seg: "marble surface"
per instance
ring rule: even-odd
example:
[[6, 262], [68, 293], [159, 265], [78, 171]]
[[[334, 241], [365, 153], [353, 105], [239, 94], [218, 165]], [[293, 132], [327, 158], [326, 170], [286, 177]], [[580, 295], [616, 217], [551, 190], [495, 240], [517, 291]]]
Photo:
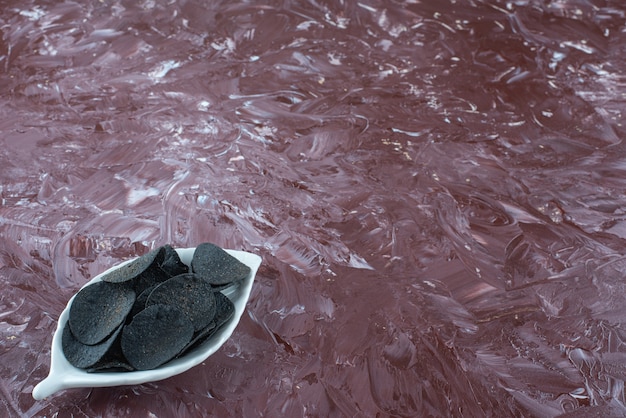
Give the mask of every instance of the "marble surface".
[[[327, 416], [540, 417], [625, 416], [626, 339], [626, 172], [624, 139], [626, 6], [618, 0], [347, 1], [298, 1], [238, 2], [101, 0], [84, 2], [28, 1], [1, 3], [0, 14], [0, 406], [11, 417]], [[48, 374], [52, 335], [63, 307], [80, 286], [112, 265], [163, 244], [189, 248], [206, 241], [263, 257], [247, 309], [232, 337], [213, 357], [183, 374], [158, 382], [131, 386], [68, 390], [38, 402], [32, 398], [32, 388]]]

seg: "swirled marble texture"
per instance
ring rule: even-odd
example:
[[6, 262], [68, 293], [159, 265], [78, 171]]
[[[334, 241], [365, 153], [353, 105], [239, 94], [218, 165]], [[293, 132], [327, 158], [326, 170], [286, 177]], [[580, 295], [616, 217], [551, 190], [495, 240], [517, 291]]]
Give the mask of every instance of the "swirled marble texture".
[[[190, 0], [158, 1], [101, 0], [85, 1], [1, 1], [0, 36], [0, 411], [11, 417], [327, 416], [538, 417], [624, 416], [626, 374], [626, 179], [624, 111], [626, 104], [626, 6], [619, 0], [383, 0], [230, 2]], [[137, 386], [70, 390], [36, 403], [31, 396], [32, 387], [48, 373], [50, 341], [59, 314], [72, 294], [91, 277], [120, 261], [166, 243], [186, 248], [205, 241], [257, 253], [264, 258], [247, 311], [232, 338], [206, 363], [172, 379]]]

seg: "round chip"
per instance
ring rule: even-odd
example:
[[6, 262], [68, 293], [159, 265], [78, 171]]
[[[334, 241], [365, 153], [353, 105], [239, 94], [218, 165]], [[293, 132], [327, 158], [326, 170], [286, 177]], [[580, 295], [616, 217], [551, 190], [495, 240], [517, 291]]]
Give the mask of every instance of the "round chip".
[[118, 327], [113, 334], [100, 343], [95, 345], [87, 345], [82, 343], [75, 338], [71, 331], [68, 323], [66, 323], [62, 335], [62, 346], [63, 352], [67, 360], [74, 366], [78, 368], [89, 368], [94, 366], [104, 358], [111, 349], [123, 326]]
[[76, 295], [71, 305], [69, 313], [69, 326], [75, 338], [83, 344], [94, 345], [101, 342], [118, 328], [130, 311], [135, 300], [135, 292], [127, 286], [115, 283], [97, 282], [80, 290]]
[[220, 247], [210, 243], [204, 243], [197, 246], [192, 257], [191, 266], [193, 272], [196, 273], [213, 285], [218, 286], [224, 285], [242, 280], [246, 278], [250, 272], [250, 268], [229, 254]]
[[141, 311], [146, 308], [146, 302], [150, 294], [158, 285], [158, 283], [148, 288], [143, 291], [137, 296], [135, 301], [127, 318], [126, 322], [130, 322], [135, 315]]
[[178, 358], [186, 354], [192, 349], [196, 347], [214, 334], [216, 330], [215, 322], [213, 320], [208, 326], [195, 333], [192, 340], [182, 349], [181, 353], [179, 353]]
[[164, 247], [159, 247], [112, 271], [102, 277], [102, 281], [114, 283], [121, 283], [133, 280], [135, 278], [149, 269], [162, 263], [165, 255], [165, 251]]
[[233, 315], [235, 311], [235, 307], [232, 301], [226, 296], [220, 292], [215, 293], [216, 305], [217, 308], [214, 320], [216, 324], [216, 328], [220, 327], [228, 321]]
[[235, 312], [235, 306], [231, 300], [221, 292], [215, 292], [215, 297], [216, 307], [215, 318], [204, 328], [196, 332], [193, 338], [183, 350], [179, 356], [185, 354], [192, 349], [203, 343], [206, 340], [210, 338], [232, 317]]
[[126, 372], [136, 370], [124, 359], [115, 359], [110, 360], [106, 360], [98, 363], [92, 367], [87, 368], [86, 371], [90, 373], [101, 372]]
[[188, 266], [181, 261], [179, 256], [175, 249], [168, 244], [163, 246], [165, 252], [163, 261], [160, 265], [160, 268], [170, 277], [172, 277], [189, 272]]
[[215, 292], [216, 306], [216, 313], [214, 318], [208, 326], [196, 332], [191, 342], [182, 350], [181, 355], [186, 353], [214, 335], [233, 315], [235, 311], [235, 307], [232, 301], [226, 296], [220, 292]]
[[191, 273], [187, 273], [173, 277], [157, 286], [150, 294], [146, 302], [146, 307], [157, 304], [166, 304], [176, 307], [185, 313], [193, 324], [195, 331], [205, 328], [214, 318], [216, 311], [216, 299], [212, 288], [210, 284], [201, 278]]
[[136, 315], [130, 324], [126, 325], [122, 332], [121, 345], [124, 356], [133, 367], [138, 370], [148, 370], [156, 368], [176, 356], [187, 344], [191, 340], [194, 330], [193, 324], [181, 310], [172, 306], [161, 304], [157, 304], [147, 307]]

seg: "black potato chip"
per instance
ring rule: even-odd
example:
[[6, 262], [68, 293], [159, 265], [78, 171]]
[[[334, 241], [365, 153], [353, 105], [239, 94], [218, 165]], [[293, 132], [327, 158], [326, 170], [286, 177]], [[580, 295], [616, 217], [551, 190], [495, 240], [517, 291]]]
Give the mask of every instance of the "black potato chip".
[[145, 309], [147, 300], [150, 294], [159, 284], [156, 284], [146, 289], [140, 294], [137, 297], [127, 318], [126, 323], [130, 322], [135, 315], [144, 309]]
[[173, 306], [161, 304], [156, 304], [147, 307], [136, 315], [130, 323], [122, 329], [121, 344], [123, 353], [131, 366], [138, 370], [146, 370], [153, 369], [172, 359], [186, 346], [193, 336], [194, 328], [192, 323], [184, 312]]
[[112, 271], [103, 276], [102, 280], [106, 282], [117, 283], [127, 282], [132, 280], [152, 267], [157, 266], [163, 262], [165, 254], [165, 250], [163, 247], [159, 247]]
[[215, 292], [216, 305], [217, 309], [216, 310], [215, 319], [216, 327], [218, 328], [225, 324], [233, 315], [235, 311], [235, 307], [232, 301], [228, 297], [218, 291], [216, 294]]
[[86, 371], [91, 373], [96, 372], [122, 372], [133, 371], [135, 370], [122, 356], [118, 359], [116, 358], [109, 360], [105, 360], [98, 363], [92, 367], [86, 368]]
[[165, 252], [163, 262], [160, 264], [160, 268], [169, 276], [167, 277], [172, 277], [189, 272], [189, 267], [181, 261], [179, 256], [175, 249], [168, 244], [163, 246]]
[[66, 323], [62, 335], [62, 349], [67, 360], [74, 366], [80, 368], [91, 368], [103, 359], [106, 358], [108, 353], [112, 351], [114, 344], [120, 333], [122, 326], [120, 326], [107, 338], [99, 344], [91, 345], [84, 344], [77, 340], [72, 333], [68, 322]]
[[146, 302], [146, 307], [156, 304], [166, 304], [176, 307], [184, 312], [194, 325], [194, 332], [206, 327], [214, 318], [216, 311], [216, 301], [211, 285], [200, 277], [191, 273], [176, 276], [158, 285], [150, 294]]
[[202, 277], [214, 286], [222, 286], [242, 280], [247, 277], [251, 269], [221, 248], [211, 243], [204, 243], [197, 246], [192, 258], [191, 265], [191, 270]]
[[161, 267], [165, 261], [165, 257], [167, 252], [165, 247], [160, 247], [143, 255], [115, 270], [106, 274], [102, 277], [102, 281], [114, 283], [130, 283], [137, 294], [141, 294], [144, 290], [154, 285], [166, 280], [170, 277]]
[[177, 357], [180, 357], [184, 355], [190, 350], [198, 345], [202, 342], [207, 339], [214, 334], [217, 329], [214, 321], [213, 321], [204, 328], [194, 334], [193, 338], [181, 351]]
[[135, 300], [135, 292], [127, 286], [121, 284], [104, 282], [97, 282], [80, 290], [75, 297], [70, 308], [69, 317], [69, 326], [75, 338], [83, 344], [92, 345], [99, 343], [116, 330], [125, 319], [132, 307]]
[[215, 334], [233, 315], [235, 311], [234, 305], [230, 299], [220, 292], [215, 292], [216, 306], [216, 313], [214, 319], [204, 328], [196, 332], [191, 342], [182, 350], [181, 355], [185, 354], [187, 352]]

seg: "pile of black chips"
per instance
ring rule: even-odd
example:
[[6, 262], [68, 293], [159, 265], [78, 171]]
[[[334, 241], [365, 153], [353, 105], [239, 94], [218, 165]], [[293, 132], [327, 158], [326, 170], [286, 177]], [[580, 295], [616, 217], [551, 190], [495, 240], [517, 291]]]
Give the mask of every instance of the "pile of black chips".
[[196, 247], [190, 268], [181, 261], [176, 251], [168, 245], [158, 248], [103, 276], [101, 281], [85, 287], [78, 292], [70, 308], [68, 321], [63, 328], [62, 347], [67, 360], [76, 367], [90, 371], [117, 371], [150, 370], [184, 354], [210, 337], [231, 318], [235, 310], [232, 302], [220, 291], [230, 286], [237, 284], [248, 276], [250, 268], [214, 244], [204, 243]]

